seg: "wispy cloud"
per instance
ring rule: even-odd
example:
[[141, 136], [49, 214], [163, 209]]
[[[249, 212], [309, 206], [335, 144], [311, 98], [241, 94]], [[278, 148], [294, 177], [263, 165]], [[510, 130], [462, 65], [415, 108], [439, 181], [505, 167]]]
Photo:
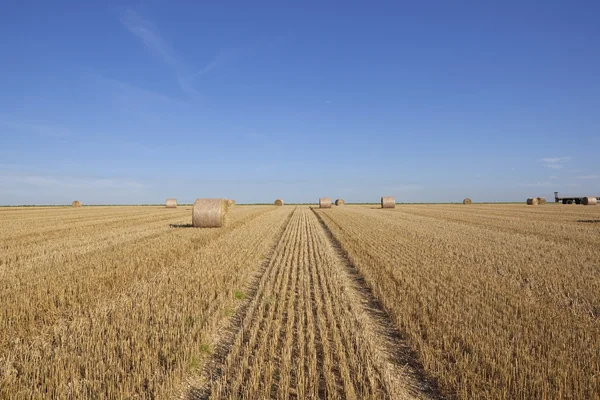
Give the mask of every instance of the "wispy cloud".
[[408, 183], [410, 184], [404, 184], [389, 186], [384, 187], [383, 190], [390, 192], [394, 192], [415, 191], [420, 191], [425, 189], [424, 185], [418, 184]]
[[169, 44], [164, 40], [155, 24], [144, 18], [140, 14], [130, 9], [126, 9], [121, 16], [121, 21], [126, 28], [140, 40], [141, 40], [146, 47], [150, 51], [160, 58], [169, 65], [174, 68], [178, 67], [179, 62], [176, 58], [175, 54], [171, 49]]
[[205, 66], [197, 70], [188, 76], [187, 79], [191, 81], [202, 75], [208, 73], [217, 67], [221, 65], [229, 60], [234, 57], [234, 52], [230, 51], [222, 51], [210, 62]]
[[111, 105], [120, 111], [125, 113], [130, 117], [136, 117], [144, 121], [161, 121], [167, 116], [176, 116], [181, 119], [184, 116], [194, 116], [198, 114], [197, 104], [158, 92], [139, 87], [130, 83], [104, 76], [100, 72], [93, 70], [89, 70], [85, 76], [90, 89], [97, 92], [98, 96], [102, 96], [107, 105]]
[[553, 186], [553, 183], [549, 182], [538, 182], [534, 183], [521, 183], [520, 186], [529, 187], [548, 187]]
[[549, 158], [543, 158], [539, 161], [541, 161], [545, 163], [561, 163], [566, 162], [570, 160], [570, 157], [551, 157]]
[[158, 92], [138, 87], [129, 83], [107, 77], [95, 71], [90, 71], [87, 76], [91, 83], [107, 88], [116, 95], [116, 100], [120, 102], [124, 105], [136, 106], [140, 103], [151, 103], [161, 107], [170, 106], [180, 108], [189, 105], [185, 102]]
[[565, 184], [561, 183], [546, 181], [541, 181], [543, 182], [527, 183], [520, 183], [519, 186], [526, 187], [541, 187], [539, 188], [552, 187], [556, 188], [565, 187], [577, 187], [581, 186], [580, 184], [576, 183], [569, 183]]
[[265, 145], [271, 148], [275, 147], [279, 148], [279, 144], [274, 136], [261, 133], [251, 132], [243, 135], [249, 142], [261, 146], [263, 149]]
[[600, 178], [600, 175], [595, 175], [594, 174], [590, 175], [576, 176], [575, 178], [579, 180], [595, 180]]
[[562, 157], [548, 157], [537, 160], [542, 163], [542, 166], [552, 169], [561, 169], [565, 166], [563, 165], [569, 161], [570, 161], [570, 157], [566, 156]]
[[14, 170], [19, 168], [20, 166], [17, 164], [0, 164], [0, 170]]
[[107, 178], [80, 178], [62, 177], [38, 175], [18, 174], [0, 174], [0, 184], [6, 184], [11, 185], [18, 184], [22, 184], [39, 187], [55, 187], [66, 188], [89, 189], [109, 189], [132, 190], [144, 189], [148, 186], [134, 180]]
[[6, 115], [0, 115], [0, 128], [2, 131], [9, 130], [18, 131], [18, 132], [31, 134], [43, 137], [51, 138], [64, 139], [70, 135], [70, 131], [67, 129], [62, 127], [44, 123], [33, 122], [16, 119]]
[[178, 83], [181, 89], [188, 93], [196, 96], [201, 94], [193, 87], [194, 80], [200, 76], [209, 72], [228, 59], [232, 56], [232, 52], [223, 52], [219, 54], [205, 66], [201, 68], [193, 68], [188, 65], [183, 58], [176, 53], [166, 39], [164, 39], [156, 25], [151, 21], [145, 18], [137, 12], [131, 9], [126, 9], [121, 16], [121, 23], [138, 39], [142, 42], [149, 52], [162, 61], [173, 70]]

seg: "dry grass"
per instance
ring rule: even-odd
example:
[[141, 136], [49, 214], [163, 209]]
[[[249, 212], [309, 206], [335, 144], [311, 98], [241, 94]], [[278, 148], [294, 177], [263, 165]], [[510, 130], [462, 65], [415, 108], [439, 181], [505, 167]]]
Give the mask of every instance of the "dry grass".
[[[429, 397], [417, 368], [420, 362], [429, 382], [437, 381], [445, 395], [462, 399], [524, 399], [565, 398], [597, 399], [600, 392], [600, 280], [597, 269], [600, 264], [600, 208], [580, 207], [475, 204], [467, 208], [457, 205], [400, 206], [383, 214], [370, 206], [346, 206], [324, 211], [307, 207], [239, 206], [231, 208], [227, 226], [214, 229], [191, 229], [189, 210], [181, 207], [168, 212], [162, 207], [85, 207], [74, 213], [66, 207], [0, 209], [0, 398], [21, 399], [56, 398], [174, 398], [202, 386], [215, 398], [400, 398]], [[224, 331], [230, 332], [231, 341], [223, 341]]]
[[235, 205], [235, 203], [236, 205], [235, 200], [230, 199], [226, 201], [228, 202], [227, 203], [229, 207], [231, 207]]
[[226, 200], [222, 199], [196, 199], [193, 206], [192, 217], [192, 224], [194, 227], [205, 228], [221, 228], [225, 223], [228, 210], [228, 204]]
[[164, 207], [87, 207], [74, 217], [59, 209], [0, 209], [0, 293], [2, 308], [0, 315], [0, 398], [21, 399], [62, 398], [82, 399], [87, 398], [169, 398], [185, 377], [197, 371], [206, 355], [205, 346], [219, 324], [239, 302], [235, 295], [256, 273], [278, 236], [290, 210], [264, 207], [236, 207], [231, 214], [231, 223], [225, 228], [207, 230], [170, 229], [169, 225], [184, 225], [189, 222], [189, 211], [179, 209], [164, 215]]
[[600, 262], [600, 238], [597, 233], [598, 225], [589, 222], [600, 221], [600, 216], [595, 208], [566, 208], [558, 206], [531, 209], [524, 206], [472, 206], [468, 211], [456, 206], [404, 206], [384, 215], [366, 207], [344, 207], [322, 215], [328, 226], [378, 297], [390, 312], [396, 324], [408, 338], [427, 371], [437, 378], [446, 393], [460, 398], [513, 399], [570, 398], [597, 399], [600, 392], [600, 279], [598, 273]]
[[166, 199], [166, 208], [177, 208], [177, 200], [174, 198], [168, 198], [170, 199]]
[[343, 261], [335, 251], [314, 214], [305, 207], [296, 209], [266, 269], [257, 285], [257, 292], [250, 301], [223, 365], [218, 367], [223, 373], [210, 385], [210, 397], [215, 399], [228, 398], [264, 399], [269, 398], [334, 398], [395, 399], [424, 398], [406, 374], [409, 368], [394, 364], [386, 348], [387, 344], [377, 324], [370, 316], [361, 293], [356, 290]]
[[395, 201], [395, 197], [387, 197], [383, 196], [385, 197], [381, 197], [381, 208], [395, 208], [396, 204]]

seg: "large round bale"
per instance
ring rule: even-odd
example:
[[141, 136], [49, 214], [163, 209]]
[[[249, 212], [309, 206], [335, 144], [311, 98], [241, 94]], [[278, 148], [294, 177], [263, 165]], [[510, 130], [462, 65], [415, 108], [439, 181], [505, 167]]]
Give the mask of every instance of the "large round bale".
[[389, 197], [383, 196], [385, 197], [381, 197], [381, 208], [395, 208], [396, 203], [395, 201], [395, 197], [393, 197], [387, 196]]
[[228, 210], [227, 201], [223, 199], [196, 199], [193, 206], [192, 215], [192, 227], [209, 228], [214, 228], [223, 226], [225, 223], [227, 211]]
[[547, 200], [544, 198], [539, 197], [537, 198], [538, 202], [539, 205], [543, 205], [547, 204]]
[[335, 201], [335, 205], [337, 206], [341, 206], [345, 204], [344, 200], [342, 199], [336, 199]]
[[170, 199], [166, 199], [166, 208], [177, 208], [177, 200], [174, 198], [168, 198]]
[[227, 205], [230, 207], [235, 205], [235, 200], [230, 199], [228, 200], [227, 201]]
[[72, 202], [72, 207], [81, 207], [82, 205], [82, 203], [80, 201], [76, 200]]
[[536, 198], [528, 198], [527, 201], [527, 205], [538, 205], [538, 199]]
[[332, 205], [331, 198], [327, 197], [325, 198], [320, 198], [319, 201], [319, 207], [322, 208], [331, 208], [331, 203]]
[[284, 203], [282, 199], [276, 199], [274, 203], [274, 205], [279, 206], [283, 206]]
[[595, 197], [584, 197], [582, 200], [582, 204], [585, 205], [596, 205], [597, 203], [597, 198]]
[[470, 198], [466, 198], [463, 200], [463, 204], [468, 205], [468, 204], [472, 204], [472, 200]]

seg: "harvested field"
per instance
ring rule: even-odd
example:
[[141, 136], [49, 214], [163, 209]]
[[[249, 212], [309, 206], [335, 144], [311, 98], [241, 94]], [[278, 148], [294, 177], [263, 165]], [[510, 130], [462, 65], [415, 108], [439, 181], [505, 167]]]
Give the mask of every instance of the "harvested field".
[[541, 208], [513, 205], [473, 205], [468, 211], [454, 206], [403, 206], [384, 216], [369, 207], [347, 207], [320, 214], [374, 293], [381, 301], [427, 371], [435, 377], [446, 394], [460, 398], [597, 398], [600, 391], [600, 274], [600, 226], [586, 221], [600, 221], [600, 213], [583, 207], [567, 208], [557, 205]]
[[392, 357], [398, 344], [386, 339], [385, 334], [392, 324], [384, 317], [377, 319], [371, 316], [365, 304], [367, 300], [352, 280], [344, 261], [336, 252], [315, 215], [308, 208], [297, 208], [294, 213], [253, 296], [243, 317], [229, 351], [210, 387], [210, 397], [215, 398], [399, 398], [419, 398], [418, 381], [413, 382]]
[[191, 207], [83, 207], [74, 213], [71, 207], [0, 208], [0, 398], [22, 399], [39, 398], [440, 398], [598, 398], [600, 384], [600, 207], [549, 205], [542, 207], [474, 204], [467, 208], [461, 205], [399, 205], [383, 214], [377, 207], [352, 205], [325, 210], [309, 207], [236, 206], [229, 210], [228, 224], [218, 229], [191, 229]]
[[188, 229], [191, 213], [183, 208], [168, 211], [161, 207], [85, 207], [74, 222], [65, 209], [0, 209], [2, 257], [0, 261], [0, 296], [3, 306], [0, 315], [0, 372], [2, 379], [0, 397], [15, 399], [46, 398], [89, 398], [166, 397], [184, 376], [197, 368], [204, 353], [203, 348], [221, 319], [226, 318], [237, 302], [235, 293], [247, 283], [269, 252], [291, 210], [286, 208], [248, 207], [240, 206], [231, 211], [231, 222], [226, 228], [207, 230]]

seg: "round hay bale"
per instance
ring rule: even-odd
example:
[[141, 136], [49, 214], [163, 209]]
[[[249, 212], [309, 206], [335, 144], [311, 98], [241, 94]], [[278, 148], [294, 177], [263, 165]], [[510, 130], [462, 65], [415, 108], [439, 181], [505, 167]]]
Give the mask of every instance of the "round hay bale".
[[536, 198], [528, 198], [527, 201], [527, 205], [538, 205], [538, 199]]
[[80, 201], [76, 200], [72, 202], [72, 207], [81, 207], [82, 205], [82, 203]]
[[538, 199], [537, 197], [538, 203], [539, 205], [543, 205], [547, 204], [547, 202], [545, 198], [538, 197]]
[[177, 208], [177, 200], [174, 198], [168, 198], [170, 199], [166, 199], [166, 208]]
[[584, 197], [582, 200], [582, 204], [585, 205], [596, 205], [597, 203], [597, 198], [595, 197]]
[[331, 198], [327, 197], [325, 198], [320, 198], [319, 201], [319, 208], [331, 208], [331, 203], [332, 205]]
[[283, 206], [284, 203], [282, 199], [276, 199], [274, 203], [274, 205], [279, 206]]
[[336, 199], [335, 201], [335, 205], [337, 206], [341, 206], [345, 204], [344, 200], [342, 199]]
[[395, 202], [395, 197], [389, 197], [391, 196], [385, 197], [381, 197], [381, 208], [395, 208], [396, 203]]
[[468, 205], [468, 204], [472, 204], [472, 200], [470, 198], [466, 198], [463, 200], [463, 204]]
[[193, 206], [192, 213], [192, 226], [204, 228], [220, 227], [225, 224], [226, 216], [228, 208], [226, 199], [196, 199]]
[[227, 205], [230, 207], [235, 205], [235, 200], [230, 199], [228, 200], [227, 201]]

